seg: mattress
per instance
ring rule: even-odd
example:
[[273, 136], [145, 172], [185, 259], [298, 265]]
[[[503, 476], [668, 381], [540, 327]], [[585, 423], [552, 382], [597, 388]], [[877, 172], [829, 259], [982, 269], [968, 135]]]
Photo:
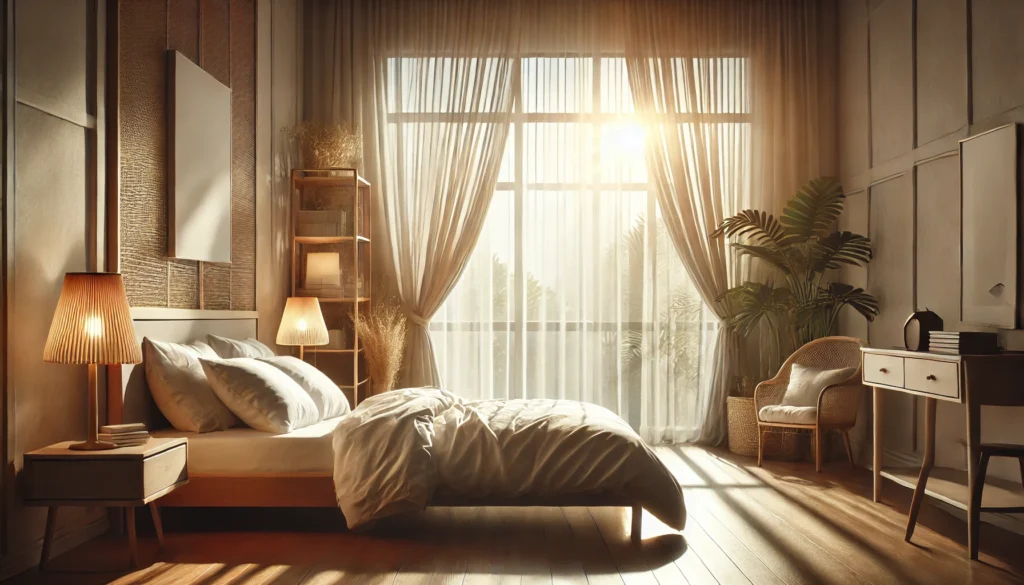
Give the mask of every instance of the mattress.
[[186, 432], [172, 429], [153, 430], [152, 435], [158, 437], [183, 437], [188, 439], [188, 471], [195, 474], [230, 474], [315, 473], [330, 475], [333, 470], [332, 432], [343, 417], [337, 417], [284, 434], [268, 433], [245, 427], [205, 433]]

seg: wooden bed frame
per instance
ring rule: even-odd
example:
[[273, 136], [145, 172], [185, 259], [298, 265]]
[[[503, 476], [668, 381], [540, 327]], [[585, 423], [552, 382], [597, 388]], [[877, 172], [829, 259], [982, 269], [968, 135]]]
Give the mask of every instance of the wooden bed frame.
[[[206, 474], [189, 472], [189, 482], [159, 500], [160, 507], [337, 507], [332, 474], [319, 473]], [[248, 311], [206, 311], [165, 309], [136, 309], [131, 310], [139, 343], [145, 337], [163, 341], [185, 343], [213, 334], [238, 339], [257, 336], [257, 313]], [[156, 407], [146, 385], [143, 365], [109, 366], [107, 382], [107, 423], [144, 422], [151, 430], [170, 426]], [[631, 539], [640, 540], [642, 527], [642, 509], [639, 504], [620, 496], [586, 495], [550, 498], [498, 499], [469, 499], [440, 495], [430, 501], [429, 506], [462, 507], [507, 506], [522, 507], [631, 507]]]

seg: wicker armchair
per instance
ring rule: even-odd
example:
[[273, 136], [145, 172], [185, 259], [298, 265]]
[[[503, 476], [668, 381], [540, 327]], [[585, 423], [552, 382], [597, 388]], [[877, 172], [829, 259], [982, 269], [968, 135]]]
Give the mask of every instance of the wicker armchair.
[[[855, 424], [865, 386], [861, 383], [861, 352], [864, 342], [856, 338], [835, 336], [817, 339], [801, 347], [786, 360], [775, 377], [757, 385], [754, 395], [755, 410], [758, 417], [758, 466], [762, 463], [763, 456], [764, 434], [773, 428], [791, 428], [811, 430], [814, 447], [815, 468], [818, 473], [821, 469], [821, 433], [835, 429], [842, 435], [849, 461], [853, 466], [853, 456], [848, 432]], [[765, 422], [761, 420], [761, 409], [765, 406], [781, 404], [789, 382], [791, 368], [794, 363], [822, 369], [857, 368], [853, 376], [838, 384], [826, 386], [819, 395], [813, 423]]]

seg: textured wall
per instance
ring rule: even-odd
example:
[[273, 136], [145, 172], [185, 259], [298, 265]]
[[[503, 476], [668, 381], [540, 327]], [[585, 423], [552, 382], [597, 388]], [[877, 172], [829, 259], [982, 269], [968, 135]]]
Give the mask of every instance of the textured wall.
[[[120, 0], [120, 195], [121, 266], [131, 306], [249, 310], [255, 310], [256, 233], [255, 224], [255, 92], [256, 45], [255, 41], [255, 0]], [[205, 263], [201, 274], [199, 262], [167, 258], [167, 49], [178, 50], [232, 89], [232, 127], [231, 212], [232, 264]]]
[[[840, 0], [839, 112], [841, 176], [846, 191], [859, 210], [847, 219], [847, 229], [871, 234], [877, 253], [867, 273], [868, 288], [880, 298], [882, 315], [865, 329], [870, 344], [881, 347], [902, 343], [902, 324], [910, 310], [928, 307], [943, 317], [946, 330], [969, 329], [959, 322], [960, 292], [960, 206], [958, 141], [1010, 122], [1024, 123], [1024, 41], [1019, 33], [1024, 26], [1024, 1], [1010, 0]], [[967, 459], [964, 448], [965, 416], [961, 406], [941, 403], [938, 410], [937, 465], [963, 468]], [[913, 398], [891, 394], [887, 400], [886, 447], [891, 455], [913, 461]], [[984, 440], [989, 441], [1024, 442], [1024, 432], [1019, 423], [1024, 409], [983, 409]], [[1017, 480], [1020, 474], [1015, 462], [993, 460], [989, 472]], [[1024, 348], [1024, 331], [1003, 332], [1010, 348]], [[843, 322], [845, 332], [864, 336], [865, 325], [852, 319]], [[867, 442], [866, 423], [864, 416], [857, 434]], [[923, 445], [923, 424], [918, 424], [918, 448]]]

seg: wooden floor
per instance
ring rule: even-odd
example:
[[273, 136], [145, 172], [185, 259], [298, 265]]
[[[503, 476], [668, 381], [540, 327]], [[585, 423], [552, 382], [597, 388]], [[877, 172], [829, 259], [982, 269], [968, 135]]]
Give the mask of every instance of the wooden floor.
[[142, 550], [145, 567], [135, 572], [102, 572], [127, 563], [126, 543], [113, 536], [93, 541], [54, 560], [47, 575], [32, 570], [10, 581], [17, 584], [84, 584], [301, 585], [438, 583], [451, 584], [505, 583], [698, 584], [957, 583], [1020, 583], [1024, 574], [1024, 538], [989, 525], [983, 525], [980, 562], [967, 560], [964, 523], [926, 503], [912, 545], [902, 540], [911, 491], [886, 481], [885, 505], [870, 502], [870, 473], [837, 461], [828, 464], [819, 476], [810, 465], [768, 462], [759, 470], [752, 460], [694, 447], [658, 449], [683, 486], [690, 520], [680, 535], [646, 515], [643, 545], [633, 546], [628, 539], [629, 511], [616, 509], [431, 509], [415, 517], [389, 520], [364, 536], [335, 528], [337, 517], [324, 511], [311, 530], [259, 531], [259, 520], [236, 513], [204, 531], [169, 532], [166, 552], [160, 556], [153, 538], [146, 538]]

